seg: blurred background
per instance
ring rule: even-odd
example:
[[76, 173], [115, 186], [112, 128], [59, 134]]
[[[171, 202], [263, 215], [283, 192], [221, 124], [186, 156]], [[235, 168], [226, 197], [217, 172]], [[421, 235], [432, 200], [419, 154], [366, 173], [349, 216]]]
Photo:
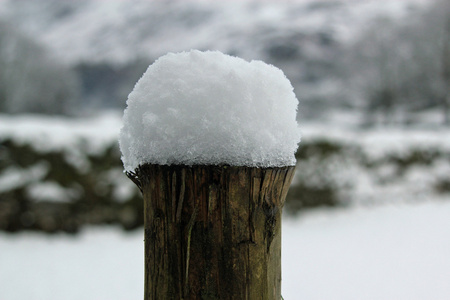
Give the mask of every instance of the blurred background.
[[[35, 259], [55, 268], [44, 283], [32, 287], [30, 292], [42, 299], [62, 299], [51, 284], [59, 273], [53, 255], [42, 257], [41, 253], [52, 253], [47, 241], [53, 241], [68, 252], [79, 253], [78, 247], [86, 247], [86, 256], [104, 257], [88, 247], [86, 241], [99, 240], [107, 247], [133, 241], [139, 254], [142, 249], [142, 201], [139, 191], [123, 172], [117, 140], [127, 96], [148, 66], [162, 54], [193, 49], [217, 50], [249, 60], [262, 60], [282, 69], [292, 84], [300, 102], [298, 119], [304, 133], [297, 155], [298, 167], [285, 207], [287, 260], [283, 292], [290, 300], [309, 288], [303, 299], [353, 299], [345, 285], [362, 279], [361, 273], [372, 274], [356, 292], [387, 291], [370, 299], [431, 299], [415, 291], [419, 286], [435, 292], [433, 299], [450, 299], [450, 288], [444, 283], [450, 272], [450, 215], [450, 2], [446, 0], [290, 0], [276, 1], [246, 0], [242, 1], [120, 0], [0, 0], [0, 283], [22, 270], [12, 261], [24, 260], [16, 254], [22, 242], [37, 253]], [[349, 263], [334, 267], [334, 273], [318, 267], [300, 259], [310, 252], [327, 254], [337, 240], [342, 246], [334, 258]], [[96, 288], [91, 291], [92, 298], [71, 293], [75, 299], [133, 299], [141, 295], [141, 273], [128, 286], [119, 278], [117, 286], [132, 287], [133, 293], [114, 291], [107, 297]], [[384, 264], [390, 266], [405, 258], [390, 255], [412, 249], [420, 251], [407, 257], [394, 280], [382, 281], [391, 271], [369, 261], [386, 249]], [[365, 255], [369, 258], [352, 269], [355, 275], [341, 284], [336, 281], [356, 258]], [[0, 299], [28, 299], [11, 285], [10, 290], [0, 290]], [[382, 243], [369, 248], [363, 237], [381, 237]], [[317, 287], [331, 283], [330, 294], [317, 297]], [[426, 261], [416, 270], [417, 258], [433, 256], [435, 261]], [[354, 236], [350, 228], [360, 228], [364, 234]], [[335, 233], [318, 238], [331, 226]], [[422, 274], [410, 279], [401, 277], [407, 273]], [[305, 273], [295, 273], [294, 260]], [[92, 265], [92, 261], [81, 258], [80, 265]], [[425, 227], [403, 226], [407, 224], [427, 223]], [[61, 282], [60, 291], [71, 289]], [[388, 282], [397, 282], [397, 286], [385, 287]], [[141, 260], [133, 261], [142, 270]], [[308, 284], [298, 286], [299, 278]], [[403, 246], [396, 243], [406, 237]], [[408, 290], [411, 294], [393, 293]], [[331, 262], [321, 257], [322, 264]]]

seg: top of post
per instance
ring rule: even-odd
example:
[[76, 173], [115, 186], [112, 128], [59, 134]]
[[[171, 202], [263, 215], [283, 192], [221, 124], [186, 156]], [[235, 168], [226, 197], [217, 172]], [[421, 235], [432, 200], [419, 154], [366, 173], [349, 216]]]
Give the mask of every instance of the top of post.
[[224, 165], [259, 167], [278, 167], [295, 165], [295, 152], [300, 141], [300, 132], [296, 119], [298, 101], [293, 91], [293, 87], [280, 69], [260, 61], [247, 61], [215, 51], [202, 51], [192, 50], [188, 52], [170, 53], [161, 57], [152, 64], [137, 83], [128, 98], [119, 140], [125, 171], [133, 171], [140, 165], [149, 164], [172, 165]]

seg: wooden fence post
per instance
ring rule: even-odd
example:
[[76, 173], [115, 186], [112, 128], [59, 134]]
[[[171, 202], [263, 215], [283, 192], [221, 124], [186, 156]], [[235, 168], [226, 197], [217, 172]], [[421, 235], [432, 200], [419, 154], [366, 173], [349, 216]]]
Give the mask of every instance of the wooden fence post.
[[301, 135], [296, 118], [298, 102], [291, 84], [280, 69], [259, 61], [250, 62], [215, 51], [192, 50], [188, 52], [169, 53], [156, 60], [146, 71], [128, 97], [119, 142], [125, 169], [129, 178], [142, 190], [144, 201], [145, 255], [145, 300], [196, 299], [281, 300], [281, 215], [284, 202], [295, 168], [295, 155]]
[[206, 166], [154, 165], [146, 164], [127, 174], [141, 189], [144, 199], [145, 227], [145, 300], [176, 299], [252, 299], [256, 300], [281, 299], [281, 213], [285, 198], [295, 170], [294, 166], [267, 168], [227, 166]]

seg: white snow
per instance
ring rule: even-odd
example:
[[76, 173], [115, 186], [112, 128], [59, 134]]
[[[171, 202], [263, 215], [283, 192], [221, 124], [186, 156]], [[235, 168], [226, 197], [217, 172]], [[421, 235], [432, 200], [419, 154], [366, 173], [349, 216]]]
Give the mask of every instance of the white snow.
[[91, 117], [80, 118], [52, 117], [28, 114], [13, 116], [4, 114], [0, 114], [0, 140], [9, 139], [13, 140], [17, 144], [31, 145], [35, 151], [42, 153], [46, 153], [54, 151], [62, 151], [65, 153], [67, 162], [82, 172], [88, 171], [90, 167], [89, 161], [86, 157], [87, 154], [97, 154], [101, 153], [108, 147], [116, 143], [121, 124], [118, 112], [107, 112]]
[[76, 190], [72, 188], [66, 188], [62, 187], [59, 183], [52, 181], [46, 181], [44, 182], [36, 182], [31, 184], [27, 187], [26, 192], [28, 194], [29, 198], [38, 201], [66, 202], [68, 202], [78, 194]]
[[0, 299], [16, 300], [31, 299], [53, 300], [62, 299], [106, 300], [123, 299], [141, 299], [143, 294], [143, 232], [139, 231], [131, 234], [110, 228], [96, 229], [87, 231], [77, 237], [60, 235], [46, 236], [40, 234], [24, 233], [11, 235], [0, 232], [0, 279], [3, 284], [0, 290]]
[[322, 123], [309, 122], [302, 125], [302, 132], [304, 137], [311, 137], [317, 140], [324, 139], [345, 144], [352, 144], [356, 143], [362, 146], [372, 159], [380, 158], [388, 154], [399, 154], [406, 153], [412, 149], [425, 149], [440, 151], [445, 151], [450, 149], [450, 131], [445, 127], [441, 126], [428, 128], [398, 127], [394, 126], [388, 127], [373, 128], [366, 130], [358, 130], [351, 126], [347, 127], [340, 125], [322, 122]]
[[215, 51], [205, 51], [191, 50], [190, 52], [170, 53], [160, 58], [149, 67], [128, 97], [124, 118], [124, 123], [119, 140], [125, 169], [133, 171], [139, 166], [147, 163], [165, 165], [215, 165], [226, 164], [238, 166], [251, 166], [266, 167], [295, 165], [295, 155], [300, 139], [300, 133], [296, 118], [298, 101], [293, 91], [293, 87], [280, 69], [259, 61], [250, 62]]
[[450, 286], [447, 281], [450, 276], [450, 234], [448, 230], [450, 223], [450, 202], [445, 202], [430, 202], [417, 205], [386, 206], [373, 209], [359, 209], [336, 211], [321, 211], [285, 221], [283, 225], [283, 295], [285, 299], [322, 299], [369, 300], [390, 299], [407, 300], [450, 299]]
[[109, 146], [112, 141], [116, 140], [120, 129], [120, 118], [116, 112], [105, 112], [94, 117], [78, 118], [56, 117], [27, 114], [13, 116], [5, 114], [0, 114], [0, 137], [4, 139], [10, 138], [19, 143], [31, 143], [35, 149], [41, 152], [45, 152], [64, 149], [71, 150], [78, 143], [82, 140], [85, 142], [86, 151], [90, 153], [98, 153], [104, 150], [104, 146]]
[[[370, 209], [323, 210], [301, 215], [297, 219], [284, 218], [283, 227], [282, 268], [283, 272], [282, 293], [285, 300], [344, 300], [361, 299], [424, 300], [431, 299], [442, 300], [450, 298], [450, 286], [447, 281], [450, 276], [450, 202], [435, 201], [416, 205], [386, 206]], [[12, 235], [0, 232], [0, 282], [5, 283], [0, 290], [0, 299], [16, 300], [29, 299], [44, 299], [48, 300], [65, 299], [106, 300], [137, 299], [142, 298], [144, 277], [143, 234], [141, 230], [126, 234], [116, 228], [90, 228], [76, 237], [64, 235], [45, 235], [34, 233], [21, 233]]]
[[47, 173], [49, 169], [49, 165], [44, 162], [39, 162], [28, 168], [15, 167], [9, 167], [0, 173], [0, 193], [20, 187], [28, 185], [36, 182], [44, 178]]

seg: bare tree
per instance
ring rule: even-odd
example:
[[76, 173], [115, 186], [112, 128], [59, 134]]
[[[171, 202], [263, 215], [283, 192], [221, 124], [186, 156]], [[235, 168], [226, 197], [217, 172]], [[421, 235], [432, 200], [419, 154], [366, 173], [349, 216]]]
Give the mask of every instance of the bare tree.
[[400, 50], [403, 49], [402, 40], [398, 38], [396, 29], [397, 25], [394, 20], [383, 17], [379, 17], [372, 22], [368, 26], [347, 50], [343, 61], [344, 76], [351, 91], [359, 97], [362, 101], [361, 105], [364, 112], [364, 125], [368, 126], [378, 123], [391, 123], [399, 113], [402, 103], [402, 95], [399, 88], [403, 83], [404, 79], [402, 75], [401, 68], [403, 61], [408, 59], [407, 54]]
[[444, 123], [450, 124], [450, 102], [449, 97], [450, 75], [450, 3], [446, 0], [435, 0], [419, 17], [408, 24], [408, 29], [412, 32], [411, 36], [413, 36], [411, 49], [414, 59], [410, 68], [415, 67], [415, 71], [409, 73], [414, 74], [413, 81], [409, 86], [410, 90], [425, 103], [436, 106], [441, 108], [444, 116]]
[[29, 37], [23, 34], [11, 25], [6, 22], [0, 22], [0, 111], [11, 113], [19, 113], [24, 112], [58, 114], [64, 114], [69, 113], [77, 92], [77, 80], [70, 70], [49, 54], [46, 49], [35, 42]]
[[443, 105], [445, 117], [445, 123], [450, 126], [450, 4], [447, 2], [445, 2], [447, 6], [446, 23], [444, 35], [442, 56], [443, 64], [442, 74], [444, 86], [443, 101]]
[[436, 0], [432, 3], [410, 12], [407, 18], [396, 20], [384, 18], [378, 18], [365, 29], [355, 43], [348, 48], [345, 62], [346, 76], [351, 90], [359, 94], [364, 101], [365, 115], [364, 121], [367, 126], [378, 122], [387, 123], [395, 121], [410, 122], [410, 116], [421, 112], [429, 108], [437, 108], [443, 111], [444, 122], [450, 123], [450, 98], [449, 93], [450, 79], [450, 3], [446, 0]]

